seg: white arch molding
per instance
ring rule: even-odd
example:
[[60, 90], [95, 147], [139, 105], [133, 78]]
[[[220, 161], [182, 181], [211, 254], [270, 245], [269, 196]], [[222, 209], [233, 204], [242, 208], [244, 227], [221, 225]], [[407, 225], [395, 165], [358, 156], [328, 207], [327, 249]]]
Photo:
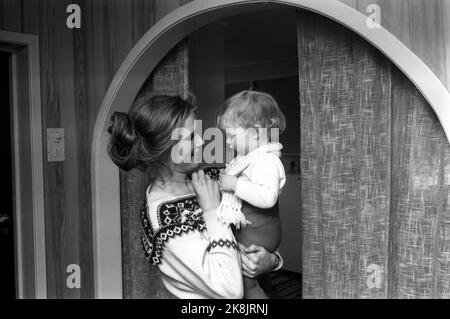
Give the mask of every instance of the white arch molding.
[[108, 134], [106, 130], [110, 115], [113, 111], [127, 111], [143, 83], [166, 53], [176, 44], [195, 30], [214, 21], [240, 13], [275, 7], [281, 5], [287, 5], [312, 11], [329, 18], [347, 27], [368, 41], [388, 57], [415, 85], [426, 99], [436, 114], [448, 139], [450, 135], [450, 94], [441, 82], [427, 66], [397, 38], [384, 28], [367, 28], [367, 16], [336, 0], [195, 0], [173, 11], [164, 17], [149, 30], [131, 50], [117, 72], [109, 88], [101, 106], [94, 129], [91, 164], [92, 176], [94, 267], [95, 298], [122, 298], [122, 278], [119, 171], [107, 155]]

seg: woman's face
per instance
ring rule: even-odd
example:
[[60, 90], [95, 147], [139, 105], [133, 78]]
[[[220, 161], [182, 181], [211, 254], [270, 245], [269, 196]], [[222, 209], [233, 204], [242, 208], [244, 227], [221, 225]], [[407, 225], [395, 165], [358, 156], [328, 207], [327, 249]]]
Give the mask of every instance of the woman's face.
[[180, 140], [172, 147], [171, 154], [172, 168], [177, 171], [187, 174], [193, 172], [201, 164], [202, 158], [202, 145], [205, 143], [198, 131], [196, 130], [195, 123], [196, 117], [194, 112], [187, 119], [181, 129], [177, 131], [176, 138]]

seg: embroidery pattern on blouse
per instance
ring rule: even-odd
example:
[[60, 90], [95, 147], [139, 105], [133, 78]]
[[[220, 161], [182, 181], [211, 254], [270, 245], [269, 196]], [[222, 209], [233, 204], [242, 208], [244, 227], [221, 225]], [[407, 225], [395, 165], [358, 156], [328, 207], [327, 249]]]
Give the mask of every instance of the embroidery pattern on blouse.
[[[206, 225], [202, 213], [194, 194], [179, 197], [159, 204], [156, 211], [159, 228], [155, 230], [152, 226], [148, 210], [147, 197], [144, 201], [140, 211], [141, 223], [141, 241], [146, 261], [151, 263], [155, 266], [161, 263], [162, 255], [162, 251], [166, 242], [170, 239], [188, 232], [196, 230], [202, 232], [206, 230]], [[237, 244], [228, 240], [213, 240], [208, 247], [208, 251], [212, 248], [219, 246], [237, 249]], [[220, 167], [210, 167], [203, 168], [204, 172], [214, 180], [218, 180], [220, 172]]]
[[212, 179], [217, 181], [219, 179], [220, 173], [220, 168], [218, 167], [207, 167], [203, 168], [204, 173], [210, 177]]
[[159, 227], [156, 231], [152, 228], [151, 222], [149, 217], [147, 201], [146, 198], [141, 209], [141, 222], [142, 232], [141, 239], [146, 260], [156, 266], [161, 262], [162, 256], [162, 251], [166, 242], [171, 238], [181, 235], [190, 231], [197, 230], [201, 232], [207, 229], [202, 214], [202, 212], [194, 195], [187, 195], [172, 200], [166, 201], [158, 205], [157, 210], [157, 215]]
[[218, 240], [213, 240], [208, 247], [208, 251], [212, 248], [214, 248], [218, 246], [222, 247], [226, 247], [225, 246], [228, 248], [238, 249], [238, 247], [236, 243], [227, 239], [226, 240], [220, 239]]

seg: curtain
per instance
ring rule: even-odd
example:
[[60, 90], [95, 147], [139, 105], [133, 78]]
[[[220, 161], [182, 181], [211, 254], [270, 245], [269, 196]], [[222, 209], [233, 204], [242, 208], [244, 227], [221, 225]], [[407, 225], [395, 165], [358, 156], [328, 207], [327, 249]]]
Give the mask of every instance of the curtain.
[[[169, 299], [173, 297], [162, 284], [158, 271], [149, 263], [145, 261], [140, 239], [140, 209], [144, 200], [146, 189], [149, 185], [149, 181], [145, 173], [137, 170], [133, 170], [128, 173], [121, 171], [120, 176], [121, 192], [120, 196], [121, 202], [122, 256], [123, 282], [123, 297], [135, 299], [142, 298]], [[140, 93], [148, 91], [161, 90], [175, 94], [184, 94], [187, 90], [188, 80], [188, 49], [186, 40], [184, 40], [170, 51], [158, 65], [141, 88]]]
[[449, 205], [450, 187], [450, 147], [437, 117], [420, 93], [398, 69], [393, 76], [393, 105], [392, 150], [391, 227], [391, 240], [389, 278], [389, 296], [395, 298], [450, 298], [450, 209]]
[[302, 205], [303, 245], [303, 297], [308, 298], [407, 298], [448, 297], [450, 274], [450, 231], [448, 199], [449, 193], [450, 148], [439, 121], [429, 105], [414, 86], [382, 53], [348, 29], [335, 22], [311, 12], [299, 10], [297, 18], [300, 96]]

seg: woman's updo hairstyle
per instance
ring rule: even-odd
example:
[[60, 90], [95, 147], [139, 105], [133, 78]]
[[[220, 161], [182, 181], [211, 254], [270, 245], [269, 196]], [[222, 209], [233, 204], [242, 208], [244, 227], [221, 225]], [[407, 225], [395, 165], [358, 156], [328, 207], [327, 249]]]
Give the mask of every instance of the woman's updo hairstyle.
[[188, 94], [186, 98], [176, 95], [151, 92], [146, 92], [136, 98], [131, 107], [128, 113], [120, 112], [114, 112], [111, 117], [111, 121], [108, 131], [111, 135], [108, 150], [110, 156], [113, 162], [120, 168], [126, 171], [136, 168], [145, 171], [150, 168], [150, 173], [153, 178], [157, 175], [158, 170], [168, 162], [171, 149], [178, 141], [171, 139], [173, 130], [178, 127], [182, 127], [187, 118], [196, 110], [196, 99], [192, 94]]

